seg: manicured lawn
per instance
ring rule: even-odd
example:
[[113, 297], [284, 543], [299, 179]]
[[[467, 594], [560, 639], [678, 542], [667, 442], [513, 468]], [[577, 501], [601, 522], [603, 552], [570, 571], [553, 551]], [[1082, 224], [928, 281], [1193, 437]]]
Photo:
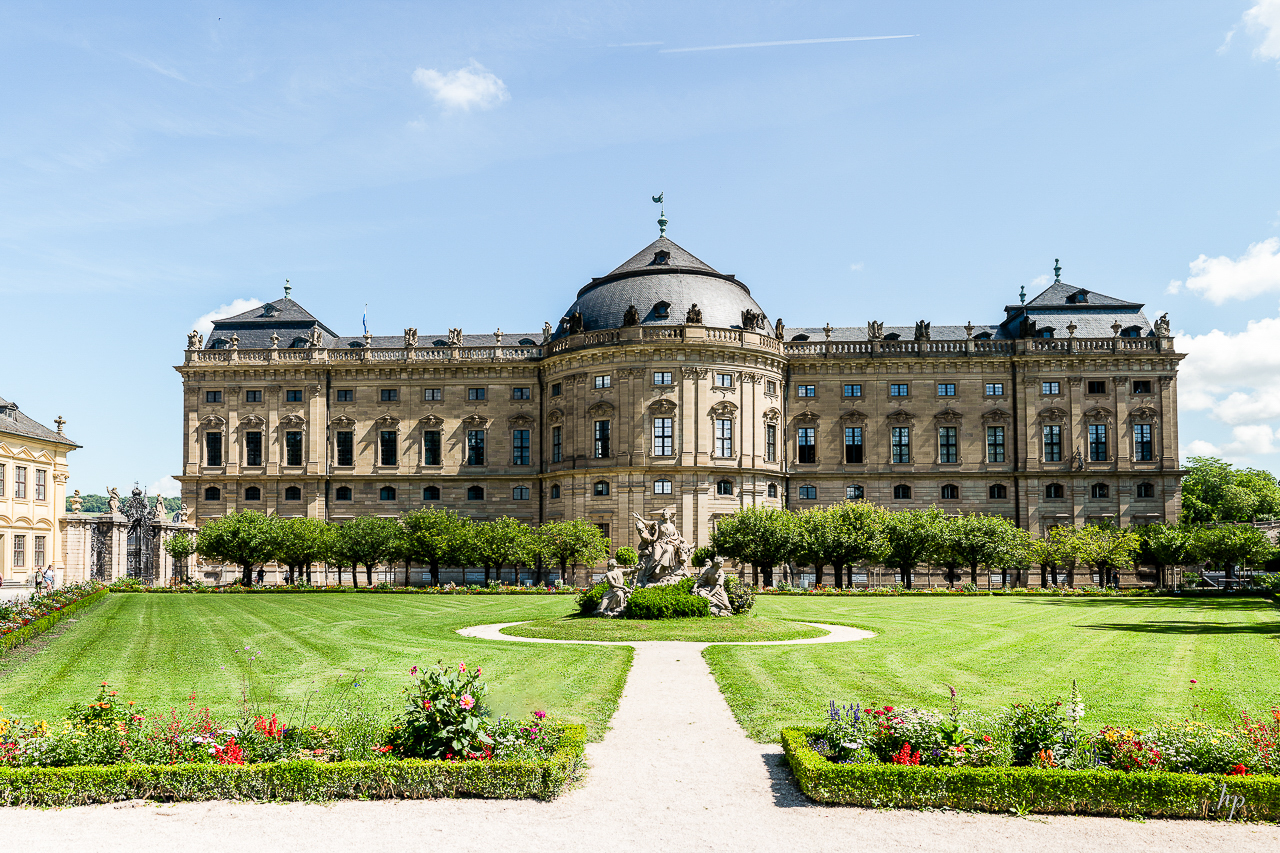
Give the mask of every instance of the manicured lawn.
[[1086, 726], [1119, 723], [1142, 726], [1161, 718], [1186, 716], [1197, 702], [1202, 720], [1234, 722], [1242, 710], [1256, 715], [1280, 704], [1280, 609], [1263, 599], [1159, 599], [931, 597], [789, 598], [760, 596], [754, 613], [777, 618], [845, 624], [877, 632], [874, 639], [845, 644], [763, 648], [712, 646], [703, 653], [735, 715], [752, 737], [762, 742], [777, 741], [782, 726], [821, 723], [828, 701], [948, 709], [947, 683], [960, 691], [962, 708], [996, 709], [1019, 700], [1065, 699], [1075, 678], [1087, 703]]
[[395, 714], [411, 667], [463, 661], [483, 667], [494, 712], [523, 716], [542, 709], [564, 720], [586, 724], [593, 739], [601, 737], [617, 703], [633, 653], [625, 647], [527, 645], [459, 637], [454, 630], [471, 625], [558, 617], [575, 607], [572, 598], [519, 596], [415, 596], [336, 594], [239, 596], [115, 594], [81, 614], [77, 623], [25, 661], [0, 656], [0, 707], [29, 718], [60, 718], [70, 702], [90, 702], [102, 680], [153, 712], [186, 705], [188, 696], [231, 718], [239, 715], [246, 678], [264, 709], [326, 707], [347, 690]]
[[654, 620], [608, 619], [573, 615], [553, 620], [541, 620], [504, 629], [503, 633], [515, 636], [564, 640], [633, 641], [747, 642], [794, 639], [823, 636], [826, 631], [782, 620], [748, 614], [733, 617]]

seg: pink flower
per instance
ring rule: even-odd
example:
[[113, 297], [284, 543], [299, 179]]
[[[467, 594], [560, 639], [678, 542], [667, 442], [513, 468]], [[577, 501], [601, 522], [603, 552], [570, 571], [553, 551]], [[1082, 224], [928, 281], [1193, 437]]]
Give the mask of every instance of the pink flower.
[[459, 671], [465, 673], [466, 671], [465, 663], [461, 662], [459, 664]]
[[416, 665], [411, 668], [410, 673], [412, 675], [416, 675], [418, 671], [418, 667]]
[[475, 704], [474, 698], [469, 694], [463, 694], [460, 700], [460, 706], [464, 709], [470, 710]]
[[1197, 680], [1193, 679], [1189, 682], [1192, 684], [1196, 684], [1197, 682]]
[[536, 711], [532, 713], [535, 718], [540, 720], [545, 719], [547, 713], [540, 711]]

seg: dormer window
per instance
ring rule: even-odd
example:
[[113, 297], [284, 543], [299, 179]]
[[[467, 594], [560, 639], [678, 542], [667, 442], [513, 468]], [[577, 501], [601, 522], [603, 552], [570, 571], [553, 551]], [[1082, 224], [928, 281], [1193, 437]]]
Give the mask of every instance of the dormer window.
[[1120, 337], [1127, 338], [1137, 338], [1141, 336], [1141, 329], [1137, 326], [1131, 326], [1121, 330]]
[[273, 304], [269, 303], [264, 306], [262, 316], [270, 318], [279, 315], [279, 308]]
[[884, 340], [900, 340], [900, 333], [888, 333], [884, 335]]
[[211, 349], [225, 349], [228, 345], [228, 341], [224, 339], [218, 338], [220, 339], [214, 339], [211, 343]]
[[527, 338], [521, 338], [518, 342], [519, 345], [524, 346], [535, 346], [536, 342], [531, 339]]
[[664, 301], [660, 301], [653, 306], [652, 311], [653, 314], [656, 319], [668, 319], [669, 315], [670, 303]]
[[670, 252], [663, 250], [656, 251], [650, 265], [668, 265], [670, 260]]
[[307, 348], [309, 345], [309, 340], [302, 337], [296, 337], [289, 346], [289, 348]]
[[808, 341], [810, 338], [810, 336], [802, 333], [803, 334], [797, 334], [792, 337], [791, 341]]
[[448, 341], [441, 339], [437, 339], [432, 342], [432, 345], [438, 347], [445, 347], [449, 346]]
[[1035, 337], [1044, 338], [1053, 338], [1055, 330], [1051, 327], [1047, 327], [1036, 330]]
[[353, 348], [362, 348], [366, 345], [361, 341], [352, 341], [348, 343], [348, 347]]
[[988, 340], [992, 339], [992, 333], [988, 332], [982, 332], [974, 335], [974, 340]]
[[1067, 304], [1088, 304], [1089, 291], [1082, 289], [1070, 294], [1067, 298]]

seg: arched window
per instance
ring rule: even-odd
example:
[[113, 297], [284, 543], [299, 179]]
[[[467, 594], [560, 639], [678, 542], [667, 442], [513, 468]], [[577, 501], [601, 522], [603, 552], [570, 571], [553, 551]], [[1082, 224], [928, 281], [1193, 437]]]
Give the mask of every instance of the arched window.
[[224, 339], [214, 339], [211, 343], [210, 349], [218, 349], [218, 350], [227, 348], [228, 342]]
[[217, 501], [221, 499], [221, 495], [220, 488], [211, 485], [204, 490], [204, 500], [209, 501]]
[[593, 490], [593, 496], [609, 496], [609, 482], [602, 480], [594, 483]]
[[895, 500], [907, 500], [911, 498], [911, 487], [906, 484], [899, 484], [894, 486], [893, 494]]
[[798, 495], [801, 500], [817, 500], [817, 489], [815, 485], [801, 485], [798, 491]]
[[722, 496], [732, 496], [734, 492], [733, 489], [733, 483], [728, 480], [719, 480], [716, 485], [716, 494]]
[[854, 484], [846, 487], [846, 500], [858, 500], [864, 498], [865, 494], [864, 486]]
[[336, 489], [335, 498], [338, 501], [352, 501], [352, 489], [347, 486], [341, 486]]
[[290, 486], [285, 489], [285, 501], [300, 501], [302, 498], [302, 492], [300, 487], [294, 486]]
[[659, 479], [654, 481], [653, 488], [653, 493], [656, 495], [668, 495], [672, 493], [672, 482], [668, 479]]
[[303, 337], [296, 337], [289, 346], [289, 348], [296, 348], [300, 349], [309, 347], [310, 343], [308, 339]]
[[998, 500], [1002, 500], [1007, 498], [1007, 489], [1005, 485], [1001, 484], [994, 484], [989, 487], [989, 499]]
[[1139, 483], [1136, 487], [1136, 498], [1155, 498], [1155, 491], [1153, 483]]
[[475, 500], [480, 501], [484, 500], [484, 488], [480, 486], [472, 486], [467, 489], [467, 500]]
[[261, 491], [259, 487], [255, 486], [250, 486], [245, 489], [244, 498], [247, 501], [261, 501]]
[[1062, 484], [1052, 483], [1045, 486], [1045, 499], [1062, 499], [1064, 496], [1064, 488]]
[[395, 487], [389, 486], [384, 486], [380, 488], [379, 495], [381, 501], [391, 501], [396, 499], [396, 491]]
[[423, 488], [423, 501], [436, 501], [440, 500], [440, 488], [437, 486], [427, 486]]
[[551, 488], [551, 499], [559, 499], [561, 496], [561, 488], [559, 484], [553, 484]]
[[1137, 338], [1141, 336], [1141, 328], [1138, 326], [1130, 326], [1121, 330], [1120, 337], [1125, 338]]
[[1105, 483], [1094, 483], [1091, 488], [1091, 496], [1094, 498], [1105, 498], [1109, 497], [1109, 486]]
[[946, 500], [959, 500], [959, 487], [954, 484], [946, 484], [941, 487], [941, 499]]
[[513, 487], [512, 498], [513, 500], [522, 501], [527, 501], [530, 497], [530, 490], [528, 486], [518, 486]]
[[777, 484], [770, 483], [767, 487], [767, 496], [770, 498], [777, 498]]

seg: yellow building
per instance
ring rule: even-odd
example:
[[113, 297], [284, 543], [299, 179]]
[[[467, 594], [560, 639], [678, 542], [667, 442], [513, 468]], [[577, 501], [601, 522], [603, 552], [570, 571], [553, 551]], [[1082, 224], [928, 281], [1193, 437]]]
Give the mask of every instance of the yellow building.
[[61, 549], [60, 521], [65, 510], [65, 486], [68, 476], [67, 454], [80, 446], [62, 434], [63, 419], [56, 420], [57, 432], [45, 427], [20, 412], [17, 405], [0, 398], [0, 578], [7, 582], [25, 583], [32, 579], [35, 570], [53, 566], [60, 582], [64, 565]]

